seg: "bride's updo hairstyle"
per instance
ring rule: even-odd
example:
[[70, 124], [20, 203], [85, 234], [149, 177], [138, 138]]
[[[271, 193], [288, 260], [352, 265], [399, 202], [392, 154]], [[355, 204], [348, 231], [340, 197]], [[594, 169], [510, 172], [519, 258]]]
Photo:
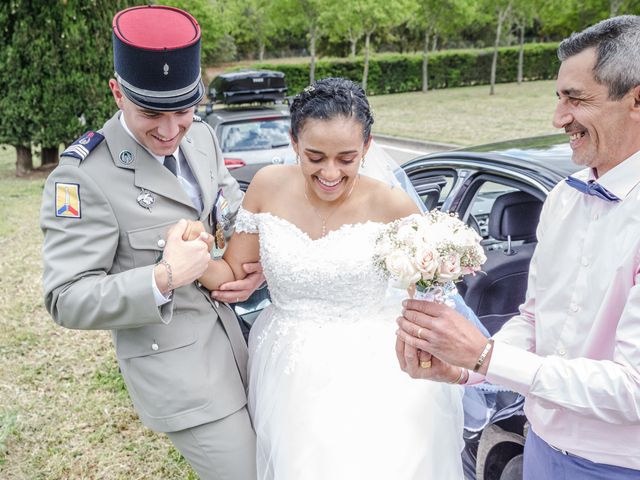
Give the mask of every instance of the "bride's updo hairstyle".
[[365, 93], [360, 85], [344, 78], [325, 78], [315, 82], [310, 86], [305, 88], [303, 92], [295, 96], [290, 106], [291, 124], [291, 136], [297, 143], [298, 137], [308, 119], [329, 120], [337, 116], [354, 117], [362, 126], [364, 143], [369, 139], [373, 122], [373, 118], [370, 106]]

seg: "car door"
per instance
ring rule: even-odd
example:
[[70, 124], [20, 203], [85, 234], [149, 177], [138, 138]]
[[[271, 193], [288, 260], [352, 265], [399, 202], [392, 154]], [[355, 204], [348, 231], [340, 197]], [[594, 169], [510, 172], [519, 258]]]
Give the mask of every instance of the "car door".
[[456, 286], [469, 306], [493, 335], [504, 322], [516, 314], [525, 297], [529, 265], [536, 244], [535, 233], [542, 204], [547, 193], [546, 188], [535, 178], [524, 174], [518, 170], [496, 165], [478, 158], [447, 158], [441, 154], [433, 159], [426, 159], [422, 162], [410, 162], [405, 169], [411, 181], [428, 208], [435, 208], [457, 213], [460, 218], [478, 232], [487, 257], [482, 273], [467, 277]]

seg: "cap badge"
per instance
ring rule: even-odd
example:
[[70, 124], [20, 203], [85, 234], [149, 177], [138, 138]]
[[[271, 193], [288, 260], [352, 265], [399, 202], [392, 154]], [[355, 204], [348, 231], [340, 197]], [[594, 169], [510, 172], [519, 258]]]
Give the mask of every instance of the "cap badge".
[[168, 75], [169, 71], [169, 65], [165, 63], [163, 67], [163, 72], [165, 76]]
[[142, 188], [140, 193], [137, 198], [137, 203], [142, 207], [150, 211], [155, 201], [153, 194], [143, 188]]
[[134, 156], [131, 152], [127, 150], [124, 150], [120, 152], [119, 156], [119, 160], [121, 164], [125, 165], [129, 165], [133, 162], [134, 158]]

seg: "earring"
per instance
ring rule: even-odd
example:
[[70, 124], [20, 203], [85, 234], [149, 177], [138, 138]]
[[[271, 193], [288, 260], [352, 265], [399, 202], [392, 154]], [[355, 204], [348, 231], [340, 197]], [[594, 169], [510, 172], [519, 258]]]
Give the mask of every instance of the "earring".
[[363, 156], [361, 160], [361, 168], [364, 167], [365, 163], [365, 157]]
[[298, 164], [300, 163], [300, 158], [298, 154], [296, 154], [296, 160], [295, 158], [296, 164]]

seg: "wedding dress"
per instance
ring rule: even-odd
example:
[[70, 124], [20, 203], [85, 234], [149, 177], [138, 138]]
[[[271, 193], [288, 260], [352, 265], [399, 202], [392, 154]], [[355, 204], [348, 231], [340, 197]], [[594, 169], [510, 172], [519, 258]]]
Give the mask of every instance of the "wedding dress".
[[460, 454], [463, 447], [462, 387], [413, 379], [399, 369], [395, 354], [396, 320], [401, 310], [400, 299], [386, 300], [387, 282], [379, 276], [372, 262], [375, 239], [384, 224], [373, 222], [345, 225], [315, 241], [291, 222], [268, 213], [253, 213], [241, 208], [236, 219], [236, 231], [260, 234], [261, 260], [273, 303], [263, 311], [252, 328], [249, 341], [249, 407], [257, 437], [258, 480], [459, 480], [463, 478]]

